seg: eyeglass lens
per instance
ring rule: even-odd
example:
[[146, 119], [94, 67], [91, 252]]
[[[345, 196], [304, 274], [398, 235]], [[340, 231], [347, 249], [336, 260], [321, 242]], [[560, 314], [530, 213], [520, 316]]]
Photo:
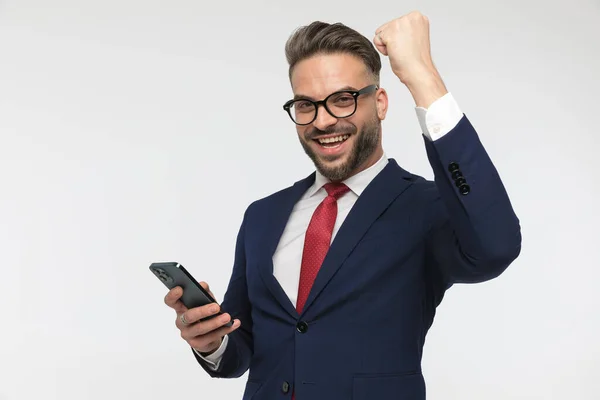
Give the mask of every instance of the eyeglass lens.
[[[337, 118], [344, 118], [350, 116], [356, 110], [356, 99], [351, 93], [338, 93], [329, 97], [326, 102], [326, 105], [330, 114]], [[317, 109], [316, 104], [308, 100], [297, 100], [290, 106], [290, 113], [297, 124], [308, 124], [314, 120]]]

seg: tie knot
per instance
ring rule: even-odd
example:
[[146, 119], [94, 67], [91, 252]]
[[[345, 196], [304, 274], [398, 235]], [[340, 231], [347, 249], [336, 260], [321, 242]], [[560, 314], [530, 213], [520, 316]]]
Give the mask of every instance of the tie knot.
[[350, 190], [344, 183], [338, 183], [332, 182], [324, 185], [324, 187], [327, 192], [329, 196], [333, 197], [337, 200], [338, 199], [344, 194]]

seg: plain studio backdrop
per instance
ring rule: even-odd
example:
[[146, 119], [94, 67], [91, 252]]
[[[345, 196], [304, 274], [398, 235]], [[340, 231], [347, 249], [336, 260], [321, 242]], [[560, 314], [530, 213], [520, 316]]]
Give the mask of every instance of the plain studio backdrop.
[[[600, 315], [598, 311], [599, 249], [598, 111], [600, 90], [600, 7], [597, 1], [556, 2], [400, 1], [239, 1], [139, 0], [75, 1], [8, 0], [0, 3], [0, 269], [0, 399], [240, 399], [246, 376], [236, 380], [213, 380], [199, 367], [175, 326], [175, 313], [162, 302], [167, 289], [147, 269], [153, 261], [179, 261], [200, 280], [206, 280], [221, 302], [231, 272], [235, 237], [247, 205], [306, 176], [314, 169], [281, 105], [292, 96], [283, 46], [293, 29], [316, 20], [343, 22], [372, 39], [377, 26], [417, 8], [430, 18], [433, 58], [450, 91], [475, 126], [504, 181], [522, 225], [523, 253], [499, 279], [477, 285], [455, 285], [446, 295], [426, 342], [423, 365], [429, 399], [597, 399], [600, 391]], [[383, 126], [385, 151], [408, 170], [432, 178], [411, 96], [391, 72], [388, 58], [383, 57], [382, 85], [390, 92], [390, 110]]]

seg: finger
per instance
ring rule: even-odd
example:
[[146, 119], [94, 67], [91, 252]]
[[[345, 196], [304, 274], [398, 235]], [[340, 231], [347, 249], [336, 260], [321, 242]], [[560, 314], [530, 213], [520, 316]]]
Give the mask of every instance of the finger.
[[379, 28], [376, 32], [376, 33], [373, 39], [373, 42], [375, 46], [382, 54], [388, 56], [385, 36], [385, 32], [383, 29]]
[[205, 335], [222, 327], [226, 324], [231, 321], [231, 316], [225, 312], [224, 314], [216, 316], [205, 321], [201, 321], [193, 325], [188, 326], [185, 333], [187, 339], [191, 339], [197, 336]]
[[373, 40], [373, 42], [378, 51], [385, 56], [387, 56], [388, 55], [387, 48], [380, 39], [376, 36]]
[[219, 304], [214, 303], [206, 305], [197, 307], [187, 310], [184, 314], [185, 321], [190, 325], [204, 318], [217, 314], [220, 310]]
[[182, 297], [183, 291], [181, 287], [175, 287], [168, 292], [164, 299], [165, 304], [173, 309], [179, 314], [184, 312], [188, 310], [179, 299]]
[[190, 325], [191, 325], [189, 321], [187, 321], [186, 313], [184, 312], [180, 312], [182, 313], [177, 313], [175, 323], [176, 327], [181, 331], [185, 330], [183, 329], [188, 329]]
[[193, 338], [189, 340], [186, 340], [191, 347], [196, 348], [201, 348], [212, 342], [222, 338], [226, 335], [231, 333], [236, 330], [241, 326], [241, 322], [239, 319], [235, 319], [232, 327], [223, 327], [211, 332], [206, 335]]
[[389, 21], [383, 24], [376, 29], [375, 30], [376, 33], [383, 31], [393, 20], [391, 21]]
[[179, 300], [183, 293], [183, 290], [178, 286], [168, 291], [170, 292], [165, 295], [164, 300], [165, 304], [170, 307], [173, 307], [175, 303]]

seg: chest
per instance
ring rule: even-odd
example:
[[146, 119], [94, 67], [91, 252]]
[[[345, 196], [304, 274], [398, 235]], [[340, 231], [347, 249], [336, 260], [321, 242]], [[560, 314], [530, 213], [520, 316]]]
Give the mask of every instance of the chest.
[[[317, 278], [320, 282], [316, 290], [323, 289], [319, 297], [319, 302], [332, 304], [343, 299], [354, 298], [359, 294], [370, 293], [375, 294], [382, 290], [392, 293], [409, 287], [414, 288], [421, 280], [425, 238], [430, 225], [428, 208], [418, 202], [399, 199], [371, 221], [361, 220], [361, 215], [352, 212], [353, 203], [340, 204], [329, 254]], [[297, 293], [306, 231], [315, 207], [305, 207], [301, 204], [290, 213], [278, 236], [271, 237], [270, 247], [267, 232], [249, 237], [246, 244], [248, 289], [250, 298], [259, 303], [270, 298], [265, 283], [274, 285], [282, 298], [294, 305]]]

